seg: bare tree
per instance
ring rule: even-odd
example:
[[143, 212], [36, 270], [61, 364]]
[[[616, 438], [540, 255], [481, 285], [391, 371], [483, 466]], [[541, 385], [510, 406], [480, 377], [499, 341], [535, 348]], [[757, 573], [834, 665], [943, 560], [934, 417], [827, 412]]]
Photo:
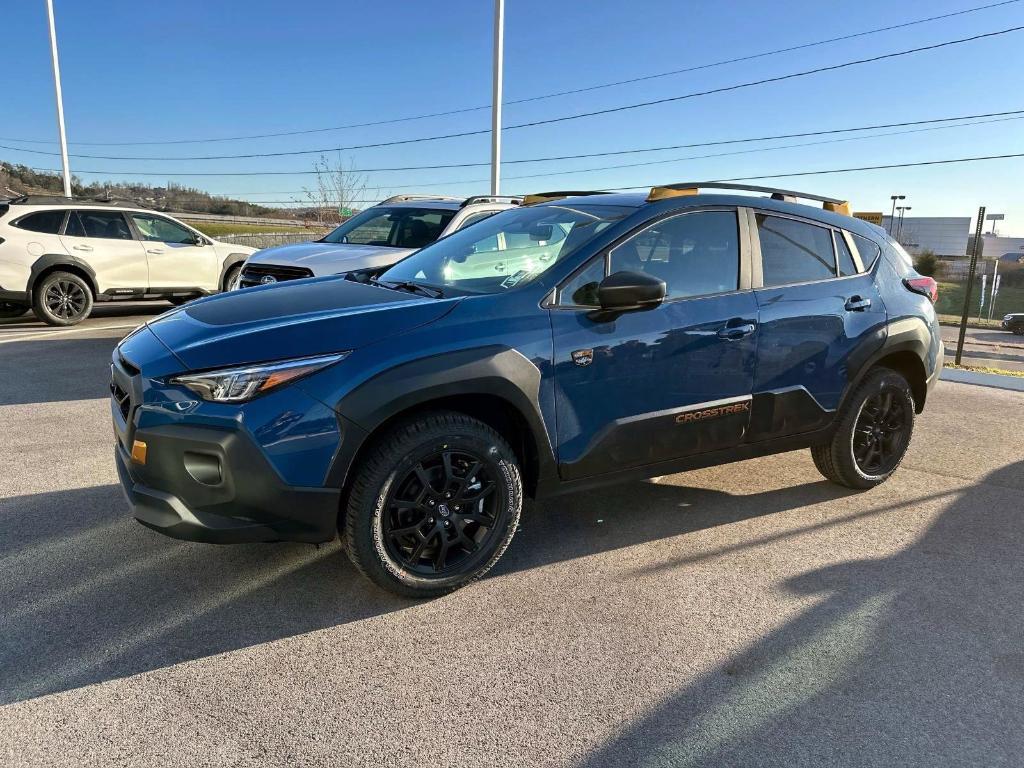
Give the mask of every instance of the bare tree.
[[313, 209], [319, 224], [335, 223], [352, 215], [353, 211], [360, 209], [377, 192], [367, 187], [367, 175], [355, 169], [351, 161], [345, 163], [339, 158], [333, 165], [326, 155], [321, 155], [318, 161], [314, 161], [315, 183], [313, 187], [303, 187], [302, 197], [294, 202], [308, 204]]

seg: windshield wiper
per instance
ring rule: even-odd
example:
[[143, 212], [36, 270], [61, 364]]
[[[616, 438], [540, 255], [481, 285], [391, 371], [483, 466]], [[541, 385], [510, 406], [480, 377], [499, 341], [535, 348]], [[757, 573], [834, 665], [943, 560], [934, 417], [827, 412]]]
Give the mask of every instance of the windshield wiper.
[[443, 291], [435, 287], [426, 285], [411, 281], [403, 281], [394, 283], [381, 281], [374, 278], [373, 282], [384, 287], [395, 290], [403, 290], [414, 293], [418, 293], [433, 298], [443, 298]]

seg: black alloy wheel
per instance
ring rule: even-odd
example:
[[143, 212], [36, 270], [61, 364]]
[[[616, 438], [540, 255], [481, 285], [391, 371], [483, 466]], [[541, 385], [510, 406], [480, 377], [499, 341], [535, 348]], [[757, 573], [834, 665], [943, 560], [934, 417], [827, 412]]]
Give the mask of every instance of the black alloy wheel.
[[910, 435], [913, 421], [908, 415], [908, 410], [901, 391], [894, 386], [888, 385], [865, 400], [856, 423], [853, 438], [853, 453], [858, 466], [863, 473], [870, 476], [880, 476], [892, 471], [902, 458]]
[[862, 382], [844, 400], [837, 415], [831, 439], [810, 449], [815, 465], [822, 475], [833, 482], [854, 489], [870, 489], [886, 481], [900, 465], [910, 444], [916, 410], [912, 389], [904, 375], [887, 367], [878, 367], [867, 374]]
[[481, 551], [486, 549], [496, 530], [496, 483], [482, 458], [467, 450], [442, 449], [417, 462], [394, 486], [385, 503], [382, 525], [387, 552], [403, 569], [428, 577], [439, 576], [456, 571]]
[[517, 456], [504, 437], [492, 427], [463, 413], [448, 411], [430, 411], [409, 417], [374, 436], [367, 450], [353, 469], [346, 505], [339, 522], [348, 556], [361, 573], [383, 588], [403, 596], [421, 598], [445, 595], [483, 576], [502, 557], [517, 529], [523, 502], [523, 488]]
[[70, 320], [80, 315], [87, 305], [86, 291], [78, 283], [68, 280], [60, 280], [49, 283], [44, 296], [44, 301], [51, 314], [63, 320]]
[[33, 290], [32, 308], [39, 319], [52, 326], [69, 326], [77, 324], [89, 316], [94, 302], [90, 286], [79, 276], [70, 272], [56, 271], [47, 275], [37, 283]]

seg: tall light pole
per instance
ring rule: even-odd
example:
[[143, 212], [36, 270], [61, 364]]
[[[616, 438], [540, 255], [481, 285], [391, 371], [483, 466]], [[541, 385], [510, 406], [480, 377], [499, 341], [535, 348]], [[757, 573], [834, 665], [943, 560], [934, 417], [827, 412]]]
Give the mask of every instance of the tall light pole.
[[904, 220], [905, 212], [911, 210], [913, 206], [902, 206], [897, 209], [900, 211], [898, 227], [896, 235], [896, 239], [898, 243], [902, 232], [902, 228]]
[[503, 44], [504, 0], [495, 0], [494, 13], [493, 75], [492, 98], [491, 172], [490, 194], [498, 196], [500, 189], [501, 139], [502, 90], [503, 70]]
[[64, 196], [68, 198], [72, 196], [64, 117], [60, 72], [55, 27], [53, 4], [52, 0], [46, 0], [48, 16], [53, 71], [54, 77], [57, 115], [62, 162]]
[[896, 201], [905, 199], [905, 195], [891, 195], [892, 205], [892, 211], [890, 216], [889, 233], [891, 237], [895, 218]]

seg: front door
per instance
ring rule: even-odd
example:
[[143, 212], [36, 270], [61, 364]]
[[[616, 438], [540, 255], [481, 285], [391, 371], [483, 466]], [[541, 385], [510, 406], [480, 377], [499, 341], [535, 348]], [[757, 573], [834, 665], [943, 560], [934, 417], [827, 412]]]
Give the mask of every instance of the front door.
[[203, 241], [198, 245], [195, 233], [180, 224], [160, 216], [146, 213], [131, 213], [131, 218], [144, 244], [149, 267], [150, 288], [156, 290], [197, 288], [214, 291], [218, 288], [220, 266], [214, 248]]
[[148, 285], [148, 269], [145, 250], [142, 244], [134, 238], [123, 213], [109, 210], [82, 209], [70, 211], [60, 240], [70, 255], [86, 263], [95, 272], [99, 291], [127, 295], [144, 291]]
[[[757, 305], [749, 286], [746, 218], [741, 229], [735, 209], [685, 212], [659, 221], [592, 260], [563, 284], [550, 311], [554, 337], [556, 408], [559, 465], [563, 479], [575, 479], [661, 462], [733, 446], [743, 441], [749, 420], [757, 338]], [[597, 284], [607, 274], [623, 271], [645, 272], [666, 281], [667, 300], [657, 308], [625, 313], [612, 320], [594, 317]]]

